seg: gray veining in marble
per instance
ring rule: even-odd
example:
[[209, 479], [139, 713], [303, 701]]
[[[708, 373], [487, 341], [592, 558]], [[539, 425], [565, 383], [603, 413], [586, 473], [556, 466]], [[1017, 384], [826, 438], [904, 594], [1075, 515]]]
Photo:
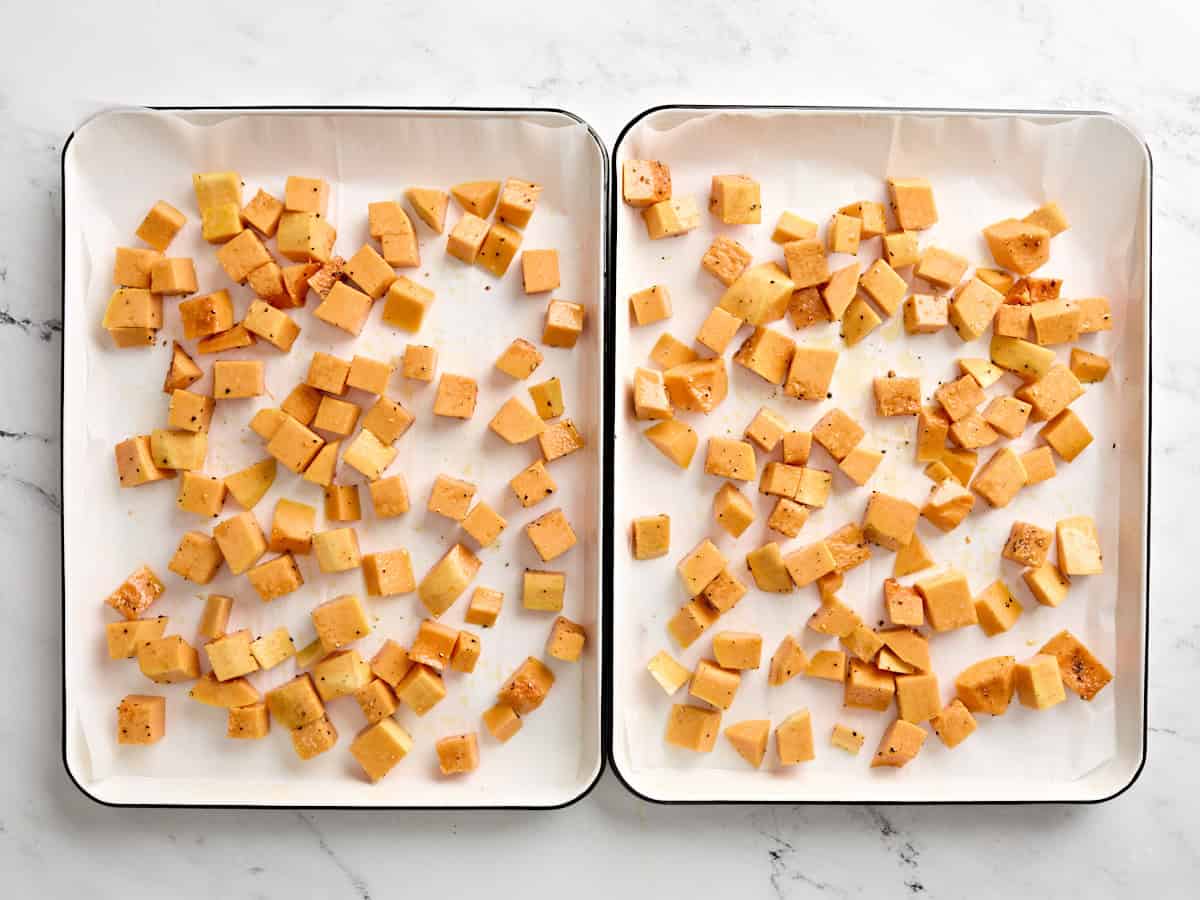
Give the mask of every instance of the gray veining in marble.
[[[6, 6], [6, 52], [0, 56], [0, 355], [5, 395], [0, 407], [0, 581], [7, 634], [0, 662], [7, 703], [0, 724], [0, 864], [7, 896], [177, 897], [388, 897], [420, 888], [481, 896], [507, 882], [531, 897], [654, 889], [663, 896], [872, 897], [976, 897], [1189, 895], [1199, 874], [1197, 746], [1200, 741], [1200, 606], [1195, 599], [1196, 442], [1200, 437], [1200, 322], [1194, 265], [1200, 233], [1200, 7], [1187, 3], [1008, 2], [911, 3], [722, 2], [494, 3], [294, 4], [272, 16], [267, 6], [222, 0], [201, 4], [69, 3], [45, 0]], [[898, 808], [666, 808], [643, 804], [608, 775], [586, 802], [557, 813], [406, 814], [110, 810], [87, 801], [68, 781], [60, 765], [59, 528], [59, 154], [72, 127], [99, 108], [116, 104], [268, 104], [553, 105], [586, 117], [610, 144], [634, 112], [664, 102], [701, 102], [1099, 108], [1119, 114], [1145, 134], [1155, 157], [1155, 434], [1149, 766], [1123, 797], [1098, 807]]]

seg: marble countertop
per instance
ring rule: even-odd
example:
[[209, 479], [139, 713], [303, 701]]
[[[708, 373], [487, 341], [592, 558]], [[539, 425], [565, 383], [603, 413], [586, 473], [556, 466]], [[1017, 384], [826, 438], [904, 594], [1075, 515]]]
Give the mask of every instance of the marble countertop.
[[[992, 896], [1183, 896], [1185, 876], [1200, 873], [1195, 821], [1200, 714], [1189, 689], [1200, 681], [1200, 609], [1191, 596], [1189, 514], [1200, 502], [1200, 483], [1186, 473], [1200, 433], [1197, 317], [1172, 314], [1166, 306], [1194, 302], [1195, 285], [1186, 268], [1200, 238], [1200, 85], [1194, 59], [1200, 12], [1183, 4], [1142, 3], [1138, 16], [1103, 14], [1094, 2], [833, 5], [816, 2], [692, 3], [672, 13], [648, 3], [566, 4], [324, 4], [271, 17], [246, 3], [211, 2], [186, 15], [174, 4], [43, 2], [9, 10], [6, 32], [20, 36], [0, 58], [0, 340], [6, 396], [0, 411], [0, 592], [6, 600], [9, 639], [0, 666], [10, 697], [0, 728], [0, 867], [14, 896], [150, 897], [168, 888], [174, 896], [276, 897], [295, 890], [302, 896], [377, 898], [435, 884], [467, 896], [512, 879], [528, 897], [597, 892], [600, 886], [654, 887], [656, 893], [804, 897]], [[330, 104], [555, 106], [585, 117], [609, 144], [634, 113], [665, 102], [841, 104], [1105, 109], [1120, 115], [1145, 134], [1155, 157], [1155, 475], [1154, 533], [1149, 762], [1140, 780], [1119, 799], [1096, 807], [674, 808], [645, 805], [608, 774], [586, 801], [556, 813], [391, 813], [110, 810], [86, 800], [68, 781], [60, 761], [59, 569], [60, 154], [67, 134], [89, 114], [112, 105]]]

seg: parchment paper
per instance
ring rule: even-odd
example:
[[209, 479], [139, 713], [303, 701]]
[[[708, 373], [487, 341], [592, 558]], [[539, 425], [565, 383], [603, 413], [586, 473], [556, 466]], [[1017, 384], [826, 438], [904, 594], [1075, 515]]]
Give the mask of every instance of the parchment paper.
[[[85, 787], [109, 799], [149, 802], [356, 804], [547, 804], [568, 801], [590, 783], [599, 767], [599, 560], [601, 413], [602, 154], [586, 127], [562, 115], [335, 113], [158, 114], [132, 111], [103, 115], [81, 128], [67, 154], [66, 395], [65, 415], [68, 757]], [[109, 662], [104, 645], [105, 595], [141, 562], [149, 563], [165, 581], [168, 593], [151, 611], [170, 616], [168, 630], [194, 642], [206, 593], [236, 597], [230, 627], [260, 633], [285, 624], [300, 647], [315, 637], [308, 614], [314, 604], [344, 593], [360, 593], [376, 620], [375, 631], [356, 646], [367, 659], [387, 636], [409, 645], [425, 612], [415, 595], [368, 599], [360, 570], [325, 576], [310, 556], [296, 556], [307, 585], [267, 605], [225, 566], [210, 586], [191, 585], [166, 570], [180, 534], [215, 524], [175, 509], [176, 480], [120, 491], [115, 475], [111, 447], [126, 436], [166, 426], [167, 396], [160, 391], [173, 337], [181, 337], [176, 298], [167, 298], [159, 346], [146, 351], [113, 349], [100, 327], [116, 245], [136, 245], [134, 230], [153, 201], [164, 198], [188, 214], [189, 223], [168, 254], [195, 258], [201, 292], [229, 288], [238, 318], [253, 298], [248, 288], [231, 285], [201, 238], [190, 173], [228, 168], [241, 172], [246, 200], [260, 187], [281, 198], [287, 174], [321, 176], [332, 182], [329, 217], [339, 230], [335, 252], [348, 258], [367, 240], [367, 202], [401, 198], [408, 186], [442, 186], [479, 178], [523, 177], [546, 185], [522, 248], [558, 248], [563, 286], [551, 295], [524, 295], [518, 258], [502, 280], [446, 256], [444, 242], [414, 216], [423, 264], [400, 272], [435, 290], [437, 297], [418, 335], [383, 326], [378, 309], [357, 339], [312, 317], [316, 299], [292, 315], [304, 330], [289, 354], [264, 344], [217, 358], [265, 358], [267, 394], [254, 400], [217, 403], [205, 471], [225, 475], [267, 456], [262, 442], [244, 427], [256, 408], [279, 404], [305, 373], [314, 350], [398, 361], [407, 342], [434, 344], [439, 371], [471, 375], [481, 386], [476, 414], [465, 424], [431, 415], [436, 385], [409, 381], [396, 372], [387, 391], [417, 416], [387, 474], [404, 473], [413, 509], [397, 519], [375, 521], [362, 484], [363, 521], [355, 523], [363, 553], [407, 547], [418, 580], [457, 539], [476, 547], [456, 524], [424, 510], [434, 476], [441, 472], [470, 480], [509, 523], [497, 546], [481, 552], [483, 567], [473, 583], [504, 591], [504, 608], [495, 629], [469, 628], [481, 636], [484, 651], [473, 675], [447, 674], [448, 697], [423, 718], [402, 707], [396, 716], [415, 738], [414, 750], [383, 783], [368, 786], [346, 748], [365, 721], [352, 697], [330, 702], [327, 710], [341, 736], [336, 749], [307, 763], [298, 760], [282, 727], [260, 742], [227, 740], [224, 712], [187, 699], [188, 685], [156, 687], [139, 674], [136, 661]], [[541, 655], [554, 615], [523, 610], [519, 591], [525, 567], [543, 567], [522, 531], [525, 524], [560, 504], [578, 533], [579, 545], [547, 567], [567, 571], [566, 615], [588, 626], [590, 644], [580, 665], [549, 661], [558, 679], [549, 699], [507, 746], [493, 741], [479, 721], [501, 683], [527, 655]], [[493, 414], [510, 395], [530, 403], [526, 386], [556, 375], [562, 379], [567, 412], [588, 440], [588, 449], [550, 465], [559, 490], [553, 502], [523, 511], [506, 483], [539, 455], [536, 443], [512, 447], [486, 428]], [[539, 344], [549, 296], [581, 301], [589, 310], [586, 330], [574, 351], [541, 347], [546, 360], [528, 381], [517, 383], [493, 368], [494, 359], [518, 335]], [[153, 747], [117, 747], [114, 737], [116, 703], [130, 691], [166, 694], [169, 737]], [[437, 774], [435, 740], [462, 731], [480, 731], [482, 766], [470, 778], [444, 779]], [[277, 498], [289, 497], [318, 507], [317, 530], [326, 528], [320, 490], [280, 466], [274, 486], [253, 512], [267, 531]], [[263, 692], [297, 672], [291, 660], [249, 679]], [[470, 589], [440, 620], [463, 627]], [[207, 375], [191, 389], [209, 391], [211, 357], [197, 356]], [[360, 474], [341, 464], [339, 482], [362, 483]], [[352, 390], [347, 397], [366, 408], [374, 397]], [[461, 213], [452, 200], [446, 232]], [[241, 511], [229, 497], [223, 516]]]
[[[829, 402], [798, 401], [729, 360], [750, 329], [744, 327], [727, 351], [730, 397], [710, 416], [684, 414], [701, 436], [696, 458], [683, 474], [648, 444], [626, 398], [617, 419], [615, 520], [623, 530], [636, 515], [671, 514], [671, 555], [640, 563], [619, 547], [614, 601], [615, 755], [618, 767], [649, 793], [672, 798], [962, 799], [1046, 798], [1114, 759], [1118, 752], [1137, 754], [1141, 704], [1142, 589], [1139, 581], [1144, 468], [1141, 416], [1145, 374], [1142, 352], [1147, 299], [1146, 176], [1142, 146], [1112, 119], [776, 112], [667, 112], [644, 119], [617, 150], [617, 159], [652, 158], [670, 163], [675, 196], [694, 196], [701, 210], [701, 227], [681, 238], [649, 241], [638, 211], [622, 205], [617, 215], [617, 371], [622, 397], [663, 330], [689, 343], [725, 288], [698, 265], [714, 235], [729, 234], [752, 251], [755, 263], [784, 259], [769, 237], [780, 212], [792, 210], [822, 226], [840, 206], [859, 200], [887, 201], [886, 176], [928, 176], [934, 186], [940, 221], [920, 239], [966, 255], [973, 265], [993, 265], [979, 230], [1000, 218], [1024, 215], [1048, 199], [1060, 201], [1073, 226], [1054, 240], [1051, 261], [1035, 274], [1064, 278], [1064, 297], [1106, 295], [1113, 301], [1115, 330], [1084, 336], [1078, 345], [1114, 358], [1114, 371], [1072, 405], [1095, 435], [1094, 444], [1070, 465], [1057, 459], [1058, 477], [1022, 491], [1007, 508], [992, 510], [980, 497], [965, 524], [945, 536], [922, 518], [917, 531], [938, 564], [964, 570], [974, 594], [1001, 577], [1026, 609], [1012, 631], [990, 639], [977, 627], [932, 636], [931, 647], [944, 702], [952, 698], [954, 676], [974, 660], [1003, 653], [1025, 659], [1061, 628], [1070, 628], [1117, 672], [1117, 682], [1088, 705], [1074, 696], [1046, 713], [1013, 704], [1004, 718], [981, 717], [978, 733], [951, 753], [931, 733], [920, 758], [900, 773], [867, 770], [879, 737], [896, 714], [844, 709], [839, 686], [805, 677], [768, 689], [766, 664], [785, 633], [797, 634], [807, 653], [838, 644], [803, 627], [818, 603], [815, 586], [782, 596], [756, 591], [743, 555], [771, 539], [787, 552], [861, 518], [870, 490], [886, 491], [921, 505], [932, 485], [914, 459], [915, 418], [879, 418], [874, 411], [872, 379], [889, 371], [920, 378], [927, 403], [938, 383], [958, 377], [957, 357], [987, 357], [989, 335], [965, 346], [951, 328], [933, 336], [907, 336], [899, 312], [855, 348], [846, 348], [834, 323], [796, 332], [787, 320], [771, 326], [804, 343], [841, 349]], [[832, 497], [793, 541], [765, 527], [774, 500], [743, 484], [759, 518], [738, 541], [712, 520], [711, 502], [721, 480], [702, 472], [707, 438], [740, 433], [763, 404], [783, 415], [793, 428], [807, 430], [834, 405], [851, 413], [867, 430], [864, 446], [886, 451], [884, 462], [865, 487], [856, 487], [815, 443], [810, 465], [835, 471]], [[665, 745], [663, 737], [669, 706], [688, 701], [686, 686], [669, 699], [644, 670], [647, 660], [664, 647], [690, 668], [711, 653], [711, 633], [725, 629], [758, 631], [764, 635], [763, 669], [745, 674], [723, 727], [747, 718], [779, 720], [803, 706], [812, 710], [818, 759], [792, 770], [777, 770], [773, 741], [764, 773], [753, 773], [723, 736], [711, 754], [695, 754]], [[1030, 521], [1052, 530], [1058, 518], [1089, 513], [1100, 527], [1105, 574], [1077, 578], [1061, 608], [1040, 608], [1020, 579], [1020, 567], [999, 557], [1012, 521]], [[714, 540], [751, 593], [689, 649], [680, 651], [665, 626], [686, 597], [675, 573], [676, 562], [706, 535]], [[762, 183], [762, 226], [724, 226], [706, 211], [711, 175], [747, 172]], [[883, 625], [882, 582], [892, 571], [894, 554], [874, 547], [871, 561], [849, 573], [839, 596], [873, 625]], [[630, 327], [627, 296], [655, 282], [667, 285], [674, 300], [674, 317], [654, 327]], [[867, 734], [858, 759], [829, 746], [829, 732], [838, 721]], [[881, 252], [878, 239], [863, 242], [858, 258], [864, 270]], [[989, 397], [1011, 393], [1020, 381], [1010, 374], [986, 391]], [[1035, 445], [1038, 422], [1011, 444], [1020, 453]], [[758, 452], [759, 470], [778, 455]], [[1003, 442], [980, 451], [981, 465]], [[854, 260], [833, 255], [831, 270]], [[1117, 546], [1119, 522], [1129, 529]]]

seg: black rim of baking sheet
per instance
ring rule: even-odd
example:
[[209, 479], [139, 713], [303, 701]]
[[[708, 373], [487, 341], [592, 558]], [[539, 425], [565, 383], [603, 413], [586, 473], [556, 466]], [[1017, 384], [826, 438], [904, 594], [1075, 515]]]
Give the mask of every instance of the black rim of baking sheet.
[[[62, 621], [60, 636], [62, 691], [60, 726], [62, 764], [69, 781], [88, 799], [102, 806], [119, 809], [276, 810], [288, 811], [321, 810], [367, 812], [426, 811], [553, 811], [573, 806], [591, 793], [602, 778], [609, 754], [611, 713], [603, 668], [608, 655], [602, 654], [599, 660], [601, 693], [600, 702], [599, 763], [594, 778], [582, 791], [562, 803], [538, 805], [375, 805], [235, 803], [185, 803], [117, 802], [98, 798], [74, 776], [67, 759], [66, 609], [66, 566], [65, 547], [66, 513], [60, 516], [60, 552], [62, 580], [60, 606]], [[608, 148], [593, 126], [574, 112], [554, 107], [494, 107], [266, 104], [247, 106], [136, 106], [131, 108], [170, 113], [203, 112], [241, 114], [264, 113], [337, 113], [378, 112], [412, 115], [439, 113], [462, 115], [561, 115], [585, 127], [601, 154], [601, 237], [605, 244], [602, 255], [600, 306], [604, 313], [611, 292], [607, 283], [610, 223], [611, 166]], [[63, 146], [60, 158], [61, 197], [60, 202], [60, 315], [66, 324], [66, 154], [77, 132], [72, 130]], [[65, 423], [65, 366], [66, 340], [65, 327], [60, 356], [60, 453], [59, 494], [65, 502], [65, 441], [61, 439]], [[602, 540], [599, 564], [604, 576], [600, 590], [601, 622], [607, 622], [608, 585], [607, 540]], [[602, 523], [610, 520], [606, 493], [601, 493]], [[611, 460], [605, 457], [605, 484], [610, 483]], [[602, 410], [609, 406], [606, 392]], [[603, 360], [604, 372], [611, 367]]]
[[[605, 508], [604, 559], [611, 561], [604, 574], [604, 681], [608, 766], [627, 791], [647, 802], [659, 805], [781, 806], [838, 805], [900, 806], [983, 805], [1096, 805], [1119, 797], [1138, 781], [1146, 766], [1148, 751], [1149, 690], [1151, 450], [1153, 378], [1152, 329], [1153, 160], [1149, 145], [1138, 132], [1112, 113], [1095, 110], [1067, 110], [838, 106], [714, 104], [662, 104], [645, 109], [624, 125], [610, 151], [607, 311], [605, 318], [606, 401]], [[811, 800], [800, 798], [773, 800], [709, 799], [704, 798], [664, 799], [648, 796], [634, 787], [618, 765], [614, 751], [615, 684], [613, 663], [614, 609], [612, 562], [615, 558], [614, 483], [616, 360], [616, 316], [617, 222], [621, 191], [617, 157], [627, 134], [649, 115], [671, 110], [703, 112], [834, 112], [933, 116], [942, 115], [1104, 117], [1121, 122], [1144, 148], [1147, 161], [1147, 229], [1146, 432], [1146, 513], [1142, 712], [1140, 761], [1128, 783], [1107, 796], [1087, 799], [1003, 800]]]

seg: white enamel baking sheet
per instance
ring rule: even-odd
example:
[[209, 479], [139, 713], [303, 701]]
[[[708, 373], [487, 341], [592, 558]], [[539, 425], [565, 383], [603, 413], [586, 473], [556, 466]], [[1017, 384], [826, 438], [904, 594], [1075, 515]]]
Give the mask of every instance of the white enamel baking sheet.
[[[636, 119], [614, 149], [616, 172], [626, 158], [662, 159], [671, 166], [674, 196], [693, 195], [702, 211], [700, 228], [680, 238], [649, 241], [638, 211], [618, 202], [615, 220], [615, 535], [612, 648], [614, 768], [634, 791], [659, 801], [1082, 801], [1109, 797], [1130, 783], [1142, 764], [1145, 721], [1150, 164], [1144, 144], [1121, 123], [1104, 115], [842, 110], [663, 109]], [[795, 401], [743, 368], [730, 364], [730, 396], [712, 415], [686, 414], [702, 441], [689, 470], [681, 473], [642, 438], [628, 395], [632, 374], [664, 330], [689, 343], [724, 288], [698, 264], [713, 236], [726, 233], [749, 247], [756, 263], [783, 257], [769, 236], [779, 213], [789, 209], [823, 225], [838, 207], [859, 200], [887, 201], [885, 176], [925, 176], [933, 182], [941, 221], [920, 239], [966, 255], [974, 266], [991, 264], [980, 228], [1055, 198], [1068, 213], [1073, 227], [1054, 240], [1051, 262], [1037, 273], [1063, 277], [1065, 296], [1111, 296], [1116, 324], [1112, 332], [1084, 336], [1079, 345], [1113, 357], [1113, 373], [1074, 403], [1096, 441], [1052, 481], [1022, 491], [1007, 508], [992, 510], [981, 500], [964, 525], [944, 536], [922, 519], [917, 531], [938, 563], [963, 569], [974, 593], [1002, 577], [1027, 609], [1012, 631], [989, 640], [978, 627], [934, 636], [931, 649], [944, 701], [951, 699], [955, 674], [978, 658], [1005, 653], [1025, 658], [1063, 627], [1079, 635], [1115, 672], [1115, 682], [1088, 705], [1074, 696], [1047, 713], [1013, 705], [1002, 719], [981, 718], [978, 732], [951, 752], [931, 732], [919, 758], [901, 771], [867, 768], [883, 730], [896, 714], [843, 709], [840, 687], [805, 677], [768, 690], [765, 663], [786, 632], [796, 633], [807, 652], [837, 644], [803, 627], [818, 602], [815, 586], [783, 596], [755, 591], [743, 555], [768, 540], [780, 540], [786, 553], [860, 518], [872, 488], [922, 502], [931, 485], [914, 461], [915, 420], [876, 417], [870, 381], [889, 370], [920, 377], [926, 399], [941, 381], [955, 378], [958, 356], [987, 357], [987, 337], [965, 346], [950, 329], [935, 336], [908, 337], [896, 315], [855, 348], [844, 349], [835, 324], [795, 332], [786, 320], [772, 326], [807, 344], [842, 348], [828, 402]], [[786, 770], [777, 767], [773, 740], [762, 771], [751, 771], [723, 736], [709, 755], [666, 746], [663, 737], [670, 704], [688, 701], [686, 688], [668, 698], [645, 671], [647, 660], [664, 647], [691, 668], [711, 651], [711, 632], [682, 652], [667, 635], [666, 622], [687, 598], [674, 572], [677, 561], [705, 536], [712, 538], [752, 591], [711, 630], [751, 630], [764, 635], [764, 668], [746, 675], [722, 726], [753, 717], [778, 721], [803, 706], [813, 711], [816, 761]], [[864, 424], [867, 445], [887, 453], [869, 485], [859, 488], [837, 471], [832, 498], [792, 542], [765, 528], [771, 503], [748, 484], [759, 519], [736, 541], [713, 523], [710, 502], [721, 481], [703, 473], [704, 446], [711, 435], [738, 435], [763, 404], [781, 413], [794, 428], [808, 430], [830, 407], [840, 406]], [[1071, 513], [1095, 516], [1105, 556], [1105, 575], [1076, 580], [1066, 604], [1056, 609], [1039, 607], [1000, 551], [1012, 521], [1021, 519], [1049, 527]], [[711, 175], [746, 172], [762, 182], [762, 226], [722, 226], [706, 209]], [[849, 573], [840, 596], [873, 625], [883, 619], [881, 581], [892, 573], [893, 554], [876, 548], [872, 560]], [[627, 531], [634, 516], [670, 513], [672, 533], [670, 556], [651, 561], [633, 561]], [[666, 284], [674, 300], [673, 318], [650, 327], [631, 327], [627, 297], [654, 283]], [[835, 721], [866, 733], [863, 751], [855, 758], [828, 744]], [[879, 254], [878, 240], [864, 242], [859, 258], [864, 268]], [[835, 463], [815, 446], [810, 465], [835, 470]], [[1007, 375], [988, 394], [1010, 393], [1018, 381]], [[1012, 445], [1022, 451], [1035, 443], [1036, 425]], [[725, 355], [728, 359], [750, 330], [744, 327]], [[831, 269], [850, 263], [851, 257], [835, 257]]]
[[[64, 156], [64, 517], [65, 759], [70, 774], [89, 795], [109, 803], [385, 806], [556, 806], [580, 797], [595, 781], [602, 765], [601, 716], [602, 334], [605, 153], [589, 129], [571, 115], [547, 111], [323, 110], [124, 112], [102, 114], [77, 130]], [[244, 427], [256, 407], [277, 405], [303, 376], [314, 350], [397, 360], [409, 341], [437, 346], [439, 371], [471, 375], [481, 385], [476, 415], [465, 424], [431, 415], [435, 387], [393, 376], [388, 392], [417, 416], [392, 467], [408, 481], [413, 510], [400, 518], [375, 522], [363, 487], [364, 520], [356, 524], [363, 553], [407, 547], [418, 579], [462, 533], [452, 522], [424, 510], [434, 476], [441, 472], [471, 480], [510, 523], [498, 546], [480, 553], [484, 564], [474, 583], [504, 591], [504, 608], [495, 629], [479, 629], [483, 655], [473, 675], [448, 674], [449, 697], [421, 719], [404, 706], [396, 715], [416, 740], [412, 753], [378, 785], [366, 783], [346, 747], [365, 722], [352, 697], [328, 704], [341, 739], [333, 750], [309, 762], [299, 761], [281, 727], [259, 742], [226, 739], [224, 712], [187, 699], [187, 685], [157, 687], [140, 676], [136, 661], [108, 661], [102, 629], [114, 617], [102, 600], [134, 567], [147, 562], [163, 577], [168, 591], [153, 611], [170, 616], [169, 630], [194, 642], [205, 593], [231, 594], [236, 600], [230, 627], [260, 632], [286, 624], [300, 647], [314, 636], [307, 612], [320, 601], [348, 592], [363, 594], [377, 627], [358, 647], [368, 659], [386, 636], [409, 645], [424, 614], [416, 595], [367, 599], [360, 571], [322, 576], [311, 556], [297, 556], [306, 587], [268, 605], [226, 567], [210, 586], [197, 587], [166, 571], [181, 532], [212, 525], [175, 509], [176, 481], [119, 490], [111, 447], [125, 436], [164, 426], [168, 399], [160, 390], [173, 338], [181, 337], [175, 299], [168, 298], [159, 345], [149, 350], [113, 350], [99, 324], [110, 288], [113, 247], [136, 244], [133, 231], [152, 202], [165, 198], [191, 220], [168, 254], [195, 257], [202, 292], [229, 287], [239, 316], [250, 300], [250, 290], [229, 284], [200, 235], [190, 173], [224, 168], [240, 171], [248, 198], [260, 187], [279, 197], [289, 173], [324, 177], [333, 185], [328, 214], [339, 230], [335, 253], [348, 257], [367, 241], [367, 202], [401, 198], [407, 186], [441, 186], [472, 179], [526, 178], [545, 186], [522, 246], [559, 249], [563, 285], [554, 294], [524, 295], [518, 259], [502, 280], [445, 256], [445, 239], [415, 219], [423, 265], [403, 273], [436, 290], [436, 299], [419, 335], [383, 326], [377, 309], [358, 339], [313, 318], [314, 299], [294, 316], [304, 329], [289, 355], [263, 344], [224, 357], [267, 359], [265, 397], [218, 404], [205, 471], [225, 475], [266, 456], [262, 442]], [[553, 616], [523, 610], [519, 593], [523, 568], [541, 566], [522, 528], [555, 505], [563, 506], [580, 542], [548, 567], [568, 572], [564, 614], [586, 625], [591, 640], [580, 664], [550, 662], [558, 680], [548, 699], [508, 744], [494, 742], [479, 721], [502, 682], [527, 655], [541, 656]], [[550, 465], [560, 489], [554, 500], [523, 511], [508, 488], [507, 480], [538, 457], [536, 443], [510, 447], [486, 427], [503, 400], [554, 374], [562, 379], [567, 412], [588, 440], [587, 449]], [[540, 342], [544, 310], [551, 295], [586, 305], [589, 323], [573, 351], [543, 347], [545, 361], [530, 380], [518, 384], [493, 368], [493, 361], [514, 337]], [[115, 706], [130, 691], [167, 694], [168, 737], [151, 748], [115, 746]], [[481, 766], [469, 777], [442, 778], [437, 771], [434, 741], [462, 731], [480, 731]], [[287, 496], [318, 507], [318, 530], [325, 528], [321, 490], [280, 467], [274, 487], [253, 511], [266, 529], [277, 498]], [[264, 691], [296, 674], [290, 661], [250, 679]], [[441, 620], [462, 627], [468, 593]], [[192, 390], [209, 390], [211, 357], [199, 356], [206, 375]], [[342, 464], [339, 481], [362, 482], [355, 471]], [[368, 405], [370, 396], [352, 390], [351, 400]], [[446, 231], [461, 214], [452, 202]], [[230, 498], [225, 515], [239, 511]]]

